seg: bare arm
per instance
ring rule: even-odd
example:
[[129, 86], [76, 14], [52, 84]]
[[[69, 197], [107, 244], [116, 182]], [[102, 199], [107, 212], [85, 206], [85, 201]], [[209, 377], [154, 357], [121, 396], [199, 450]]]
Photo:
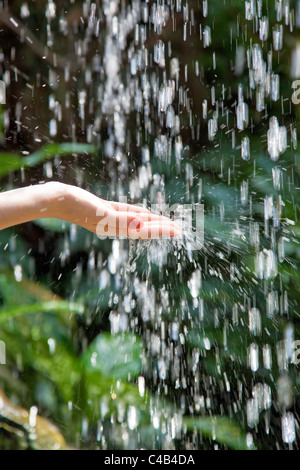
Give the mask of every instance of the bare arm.
[[118, 236], [142, 239], [179, 236], [179, 228], [169, 219], [152, 213], [146, 209], [133, 205], [107, 201], [96, 196], [80, 188], [56, 182], [41, 184], [0, 193], [0, 230], [40, 218], [58, 218], [81, 226], [100, 236]]
[[50, 217], [54, 216], [53, 206], [56, 198], [59, 202], [59, 199], [64, 197], [62, 189], [57, 185], [56, 191], [57, 196], [54, 195], [54, 184], [52, 187], [47, 185], [36, 185], [0, 193], [0, 229], [2, 229], [37, 219], [37, 218]]

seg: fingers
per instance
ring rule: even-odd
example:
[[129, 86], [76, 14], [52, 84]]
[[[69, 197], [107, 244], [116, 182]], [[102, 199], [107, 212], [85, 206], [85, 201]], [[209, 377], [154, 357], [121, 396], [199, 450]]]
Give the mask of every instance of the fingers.
[[181, 234], [180, 230], [174, 225], [168, 223], [156, 222], [143, 223], [141, 226], [136, 219], [131, 221], [127, 227], [122, 224], [115, 228], [107, 226], [107, 230], [106, 235], [133, 239], [138, 240], [147, 240], [163, 238], [171, 238], [180, 236]]
[[163, 238], [172, 238], [180, 236], [180, 231], [169, 225], [165, 224], [159, 224], [151, 223], [149, 224], [144, 224], [142, 228], [138, 229], [132, 224], [126, 229], [119, 228], [116, 234], [116, 229], [109, 228], [105, 235], [112, 237], [116, 236], [117, 237], [128, 238], [138, 240], [151, 240]]
[[152, 213], [151, 211], [143, 207], [131, 204], [114, 202], [109, 201], [109, 205], [116, 211], [120, 213], [127, 213], [128, 217], [132, 217], [132, 219], [138, 219], [144, 222], [158, 222], [164, 224], [170, 224], [172, 228], [179, 230], [178, 225], [168, 217], [161, 215]]
[[180, 229], [176, 223], [168, 218], [157, 214], [138, 212], [140, 213], [126, 211], [106, 210], [106, 207], [104, 211], [98, 211], [96, 215], [100, 216], [96, 229], [96, 233], [100, 238], [111, 237], [120, 237], [134, 239], [144, 240], [164, 238], [170, 238], [179, 236], [181, 233]]
[[136, 238], [141, 240], [152, 239], [176, 237], [180, 235], [181, 231], [180, 227], [177, 222], [173, 221], [167, 217], [156, 214], [148, 213], [150, 214], [139, 214], [138, 216], [143, 222], [143, 226], [141, 226], [137, 234], [134, 233], [134, 230], [129, 233], [130, 238]]
[[138, 240], [149, 240], [163, 238], [171, 238], [180, 236], [181, 232], [178, 227], [174, 224], [167, 223], [159, 221], [156, 221], [148, 223], [144, 223], [143, 227], [140, 230], [138, 234]]
[[96, 227], [96, 233], [100, 238], [108, 236], [121, 236], [128, 237], [130, 232], [137, 233], [142, 227], [144, 223], [141, 219], [137, 217], [135, 213], [124, 212], [120, 212], [113, 210], [106, 211], [100, 210], [102, 211], [97, 211], [97, 215], [100, 216], [98, 223]]
[[169, 224], [173, 226], [177, 224], [169, 218], [165, 216], [160, 215], [151, 213], [140, 213], [136, 214], [133, 212], [127, 212], [127, 214], [133, 218], [137, 218], [141, 220], [145, 223], [146, 222], [151, 222], [164, 223]]
[[98, 219], [104, 222], [102, 223], [108, 224], [113, 227], [118, 226], [123, 229], [129, 225], [132, 220], [137, 220], [142, 223], [150, 222], [154, 222], [164, 224], [168, 224], [172, 226], [176, 227], [176, 223], [167, 217], [156, 214], [148, 213], [138, 213], [126, 211], [102, 210], [97, 212], [97, 216], [102, 217]]

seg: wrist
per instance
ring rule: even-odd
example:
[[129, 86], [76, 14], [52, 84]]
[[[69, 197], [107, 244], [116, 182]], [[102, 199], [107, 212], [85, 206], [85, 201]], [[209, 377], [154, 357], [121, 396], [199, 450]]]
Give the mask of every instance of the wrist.
[[58, 218], [62, 219], [66, 217], [65, 216], [67, 211], [68, 201], [70, 199], [70, 195], [69, 186], [63, 183], [57, 182], [48, 182], [44, 184], [36, 186], [39, 193], [40, 218]]
[[66, 219], [70, 205], [67, 200], [70, 200], [68, 186], [57, 182], [47, 183], [41, 185], [34, 185], [5, 192], [0, 193], [0, 230], [9, 227], [42, 218], [59, 218]]

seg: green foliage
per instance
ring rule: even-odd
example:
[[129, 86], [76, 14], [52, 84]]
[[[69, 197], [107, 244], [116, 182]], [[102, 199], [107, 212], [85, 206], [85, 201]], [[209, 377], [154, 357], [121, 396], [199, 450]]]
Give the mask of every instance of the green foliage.
[[22, 168], [31, 168], [48, 160], [52, 159], [57, 156], [64, 156], [73, 154], [90, 154], [96, 152], [95, 148], [91, 145], [86, 144], [68, 143], [63, 144], [49, 144], [29, 156], [21, 157], [17, 155], [4, 153], [0, 153], [0, 177], [3, 177], [7, 175], [12, 171], [20, 170]]
[[134, 379], [141, 371], [141, 366], [142, 346], [139, 340], [134, 336], [128, 334], [124, 336], [109, 336], [111, 335], [106, 333], [97, 336], [95, 340], [90, 345], [84, 354], [84, 362], [89, 370], [100, 371], [105, 377], [113, 377], [116, 379], [127, 380], [129, 375]]
[[[290, 131], [299, 122], [300, 108], [290, 104], [292, 78], [290, 71], [291, 55], [299, 40], [299, 27], [276, 17], [274, 3], [262, 2], [261, 16], [269, 17], [269, 38], [260, 42], [258, 30], [261, 18], [245, 21], [245, 2], [230, 0], [209, 2], [209, 16], [203, 16], [202, 2], [190, 1], [188, 14], [195, 19], [195, 27], [188, 28], [188, 39], [184, 41], [181, 13], [167, 23], [159, 38], [170, 46], [165, 71], [150, 62], [145, 74], [160, 81], [162, 74], [168, 76], [169, 58], [179, 58], [180, 72], [176, 86], [184, 98], [173, 104], [181, 119], [182, 157], [179, 162], [174, 150], [161, 156], [155, 154], [155, 140], [160, 136], [174, 140], [173, 131], [164, 125], [164, 117], [158, 119], [157, 103], [150, 100], [151, 130], [143, 128], [145, 117], [140, 110], [127, 116], [126, 146], [113, 158], [106, 158], [106, 145], [113, 133], [115, 116], [104, 116], [99, 103], [104, 73], [95, 58], [102, 55], [106, 38], [84, 37], [82, 2], [75, 1], [70, 12], [68, 36], [62, 40], [59, 31], [65, 20], [65, 7], [57, 2], [61, 15], [52, 21], [54, 46], [65, 59], [59, 62], [73, 70], [72, 84], [63, 78], [65, 70], [51, 69], [53, 82], [36, 89], [35, 102], [28, 98], [28, 82], [14, 82], [10, 106], [14, 117], [16, 91], [24, 97], [22, 122], [29, 126], [26, 136], [3, 127], [4, 106], [0, 108], [0, 137], [6, 133], [0, 158], [0, 176], [4, 186], [31, 183], [45, 178], [43, 164], [51, 162], [52, 177], [81, 185], [105, 197], [130, 194], [130, 188], [141, 167], [141, 146], [149, 146], [151, 174], [149, 185], [138, 193], [138, 198], [153, 203], [157, 191], [164, 193], [168, 203], [191, 203], [200, 199], [205, 208], [205, 246], [201, 252], [191, 254], [183, 247], [156, 243], [134, 244], [120, 243], [120, 257], [111, 259], [114, 246], [110, 240], [100, 241], [84, 230], [56, 220], [41, 219], [26, 227], [0, 232], [0, 339], [6, 343], [7, 365], [0, 367], [0, 385], [10, 397], [27, 409], [36, 404], [41, 414], [57, 424], [68, 442], [77, 448], [121, 449], [133, 442], [142, 448], [186, 448], [213, 448], [217, 444], [223, 449], [268, 449], [289, 447], [282, 441], [281, 418], [288, 409], [299, 417], [299, 372], [290, 357], [284, 365], [281, 347], [291, 326], [296, 340], [300, 337], [299, 304], [300, 257], [299, 238], [299, 154], [288, 133], [288, 148], [277, 161], [272, 161], [267, 152], [266, 137], [269, 116], [277, 116]], [[264, 111], [258, 112], [255, 106], [256, 90], [250, 89], [247, 59], [239, 75], [236, 71], [236, 54], [239, 47], [244, 50], [245, 60], [253, 44], [259, 44], [270, 71], [280, 75], [280, 100], [266, 100]], [[0, 413], [0, 448], [52, 447], [44, 438], [30, 443], [24, 423], [13, 422]], [[77, 143], [50, 143], [37, 150], [33, 138], [40, 122], [46, 125], [53, 116], [48, 107], [49, 97], [54, 95], [63, 108], [57, 141], [72, 140], [75, 126]], [[27, 74], [35, 82], [37, 74], [48, 77], [51, 65], [21, 42], [18, 51]], [[251, 127], [243, 131], [236, 131], [236, 106], [240, 84], [249, 109]], [[143, 71], [133, 79], [129, 67], [134, 48], [122, 56], [122, 76], [130, 89], [144, 83]], [[214, 142], [207, 140], [207, 119], [202, 117], [202, 101], [208, 101], [208, 119], [218, 110], [218, 128]], [[257, 257], [271, 249], [276, 259], [277, 271], [269, 274], [257, 268]], [[33, 31], [37, 23], [45, 26], [43, 39], [46, 43], [46, 17], [38, 5], [33, 5], [26, 26]], [[272, 30], [278, 23], [284, 27], [283, 50], [276, 54], [272, 44]], [[111, 314], [123, 316], [126, 332], [110, 333]], [[251, 155], [247, 162], [241, 159], [241, 139], [246, 136], [250, 137]], [[83, 89], [87, 91], [85, 119], [78, 112], [78, 94]], [[249, 349], [254, 343], [259, 349], [259, 368], [251, 368]], [[151, 32], [150, 24], [145, 46], [152, 58], [157, 35]], [[204, 48], [201, 36], [207, 25], [211, 28], [212, 44]], [[9, 36], [8, 47], [3, 40], [4, 55], [9, 62], [15, 36]], [[196, 270], [201, 273], [201, 282], [192, 296], [191, 279]], [[88, 140], [84, 129], [90, 126], [96, 146], [78, 142]], [[272, 198], [272, 216], [265, 218], [265, 198]], [[165, 440], [171, 422], [177, 429], [171, 444]], [[259, 310], [260, 323], [254, 327], [251, 322], [251, 309]], [[130, 261], [124, 266], [121, 250], [132, 251]], [[17, 16], [22, 2], [11, 2], [11, 12]], [[256, 423], [251, 423], [251, 405], [252, 401], [257, 407]], [[74, 57], [73, 45], [87, 55]], [[280, 185], [274, 185], [274, 175], [280, 169]], [[265, 367], [266, 345], [270, 351], [269, 366]], [[267, 403], [264, 386], [270, 389], [271, 403]], [[16, 146], [26, 154], [33, 148], [30, 156], [18, 156]], [[244, 182], [247, 187], [247, 196], [243, 201], [241, 195]], [[140, 305], [146, 305], [149, 311], [146, 316]], [[282, 393], [279, 383], [283, 380], [286, 385]], [[138, 291], [143, 282], [148, 291]], [[296, 1], [290, 0], [290, 7], [295, 9]], [[215, 104], [212, 99], [212, 85], [215, 93]], [[170, 333], [178, 327], [178, 336]], [[235, 144], [231, 139], [235, 128]]]
[[195, 419], [191, 418], [185, 418], [184, 423], [188, 429], [197, 431], [202, 433], [203, 436], [212, 439], [217, 442], [225, 445], [232, 449], [239, 450], [247, 450], [246, 441], [246, 436], [242, 433], [240, 429], [237, 425], [227, 418], [226, 417], [215, 417], [200, 417]]

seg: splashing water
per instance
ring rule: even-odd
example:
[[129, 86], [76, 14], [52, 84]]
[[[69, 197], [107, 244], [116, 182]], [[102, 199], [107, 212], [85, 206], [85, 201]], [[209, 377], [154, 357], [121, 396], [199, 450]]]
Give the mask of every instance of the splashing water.
[[[292, 81], [300, 77], [298, 31], [300, 24], [300, 2], [275, 1], [267, 7], [263, 1], [185, 2], [133, 1], [67, 2], [63, 9], [59, 1], [49, 0], [41, 16], [45, 45], [29, 34], [40, 8], [23, 1], [19, 12], [0, 1], [0, 21], [20, 38], [42, 60], [42, 70], [32, 77], [29, 69], [20, 72], [15, 50], [0, 52], [0, 77], [13, 97], [22, 82], [25, 91], [12, 100], [11, 107], [2, 110], [0, 133], [3, 145], [18, 145], [24, 155], [46, 142], [87, 142], [97, 148], [96, 156], [74, 154], [66, 159], [58, 155], [43, 164], [41, 179], [64, 179], [113, 200], [140, 202], [155, 212], [174, 218], [182, 227], [182, 238], [148, 241], [106, 240], [102, 243], [76, 227], [62, 227], [53, 250], [44, 263], [53, 276], [53, 259], [58, 259], [59, 268], [52, 285], [72, 301], [83, 298], [87, 309], [85, 318], [79, 317], [78, 349], [91, 370], [92, 387], [76, 410], [76, 396], [66, 400], [70, 420], [82, 409], [76, 444], [83, 442], [98, 448], [160, 448], [164, 449], [237, 448], [299, 448], [299, 380], [294, 347], [299, 335], [299, 221], [299, 166], [297, 148], [297, 109], [292, 103]], [[16, 282], [21, 283], [25, 275], [17, 254], [15, 238], [2, 250], [8, 253]], [[51, 330], [46, 340], [47, 352], [54, 361], [61, 349]], [[48, 246], [44, 238], [34, 248], [35, 263]], [[35, 179], [24, 168], [19, 176], [22, 184]], [[30, 425], [34, 427], [38, 407], [30, 408]], [[227, 438], [238, 433], [240, 440]], [[91, 353], [94, 342], [100, 341]]]

